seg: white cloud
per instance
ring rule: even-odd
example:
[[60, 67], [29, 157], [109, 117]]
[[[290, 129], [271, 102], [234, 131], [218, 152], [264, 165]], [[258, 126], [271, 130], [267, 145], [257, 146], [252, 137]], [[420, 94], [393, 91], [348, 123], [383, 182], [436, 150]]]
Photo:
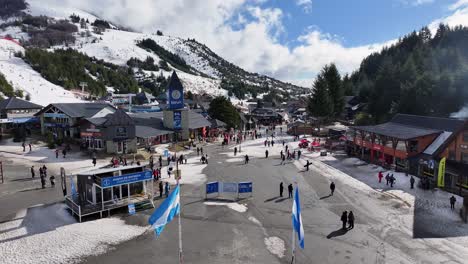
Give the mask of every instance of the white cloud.
[[468, 6], [468, 0], [458, 0], [458, 1], [449, 6], [449, 10], [456, 10], [462, 7], [464, 7]]
[[[429, 28], [433, 34], [435, 33], [440, 23], [446, 24], [452, 27], [461, 25], [464, 26], [468, 26], [468, 2], [467, 0], [465, 5], [461, 4], [456, 8], [452, 14], [446, 17], [438, 19], [432, 22], [429, 26]], [[463, 1], [458, 1], [461, 2]]]
[[[262, 4], [268, 0], [206, 0], [202, 1], [184, 0], [140, 0], [137, 5], [131, 0], [102, 0], [98, 1], [88, 0], [28, 0], [50, 9], [54, 6], [72, 8], [78, 8], [114, 22], [143, 32], [154, 32], [158, 29], [162, 30], [164, 34], [178, 36], [182, 38], [194, 38], [205, 44], [221, 56], [249, 71], [263, 73], [279, 79], [299, 83], [310, 83], [315, 76], [325, 64], [335, 61], [341, 72], [350, 72], [358, 68], [362, 59], [371, 53], [378, 51], [385, 45], [389, 45], [393, 41], [354, 47], [345, 47], [339, 38], [322, 32], [317, 28], [312, 27], [296, 40], [298, 45], [290, 47], [280, 41], [280, 37], [287, 33], [283, 25], [285, 14], [280, 8], [266, 8]], [[441, 22], [451, 25], [468, 25], [468, 8], [460, 4], [452, 15], [435, 21], [431, 25], [431, 29]], [[418, 0], [410, 2], [417, 4], [429, 2], [431, 0]]]
[[306, 13], [310, 13], [312, 10], [312, 0], [296, 0], [296, 5], [300, 6], [303, 10]]
[[434, 0], [401, 0], [399, 1], [406, 5], [417, 6], [423, 5], [425, 4], [429, 4], [434, 2]]

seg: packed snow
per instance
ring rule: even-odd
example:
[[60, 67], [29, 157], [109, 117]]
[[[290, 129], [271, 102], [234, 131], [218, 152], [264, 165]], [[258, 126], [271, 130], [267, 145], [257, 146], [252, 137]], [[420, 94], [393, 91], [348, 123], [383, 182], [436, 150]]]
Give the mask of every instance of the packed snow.
[[264, 239], [265, 244], [268, 250], [273, 254], [280, 258], [283, 258], [285, 255], [285, 244], [283, 240], [278, 237], [269, 237]]
[[247, 211], [247, 209], [248, 209], [246, 205], [233, 202], [204, 202], [205, 205], [214, 206], [226, 206], [231, 209], [238, 212], [243, 213]]
[[92, 255], [96, 255], [104, 253], [113, 246], [136, 237], [144, 233], [148, 229], [145, 227], [126, 225], [123, 220], [116, 218], [108, 218], [82, 223], [76, 223], [75, 219], [67, 212], [64, 204], [56, 204], [48, 206], [38, 206], [24, 210], [12, 221], [0, 224], [0, 263], [6, 264], [39, 263], [76, 263], [80, 262], [80, 258]]
[[14, 42], [4, 39], [0, 39], [0, 71], [16, 90], [23, 90], [25, 95], [30, 94], [31, 102], [45, 106], [51, 103], [56, 103], [81, 102], [71, 92], [44, 79], [39, 73], [35, 71], [26, 63], [20, 58], [14, 56], [15, 51], [24, 53], [24, 48]]

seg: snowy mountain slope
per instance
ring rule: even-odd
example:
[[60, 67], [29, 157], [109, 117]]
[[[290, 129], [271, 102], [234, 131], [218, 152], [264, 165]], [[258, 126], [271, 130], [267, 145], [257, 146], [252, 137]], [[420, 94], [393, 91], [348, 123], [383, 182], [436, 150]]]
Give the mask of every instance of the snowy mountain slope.
[[45, 106], [51, 103], [62, 102], [79, 102], [80, 100], [75, 98], [75, 96], [70, 92], [61, 87], [51, 83], [43, 78], [40, 74], [35, 71], [26, 63], [22, 59], [13, 56], [13, 52], [24, 52], [24, 48], [11, 41], [3, 39], [0, 39], [0, 71], [15, 89], [19, 89], [24, 91], [24, 95], [29, 94], [32, 102]]

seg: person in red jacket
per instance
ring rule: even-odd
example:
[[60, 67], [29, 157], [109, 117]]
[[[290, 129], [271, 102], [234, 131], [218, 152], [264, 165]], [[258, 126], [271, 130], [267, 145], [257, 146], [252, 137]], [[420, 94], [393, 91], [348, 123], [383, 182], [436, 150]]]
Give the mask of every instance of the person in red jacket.
[[381, 183], [382, 177], [383, 179], [383, 174], [381, 170], [378, 174], [379, 183]]

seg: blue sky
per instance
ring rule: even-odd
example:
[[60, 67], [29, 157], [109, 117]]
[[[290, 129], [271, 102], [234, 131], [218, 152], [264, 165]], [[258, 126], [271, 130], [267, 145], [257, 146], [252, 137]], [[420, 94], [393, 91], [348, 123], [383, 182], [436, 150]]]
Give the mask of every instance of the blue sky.
[[293, 0], [271, 0], [263, 3], [262, 7], [279, 8], [285, 13], [284, 20], [285, 33], [280, 37], [280, 41], [292, 46], [297, 45], [296, 39], [310, 27], [315, 27], [321, 31], [335, 36], [340, 39], [343, 45], [347, 47], [365, 45], [372, 43], [379, 43], [397, 38], [413, 30], [417, 30], [437, 19], [449, 15], [451, 12], [448, 7], [457, 1], [453, 0], [416, 1], [394, 0], [312, 0], [310, 10], [304, 10], [304, 7], [296, 5]]

